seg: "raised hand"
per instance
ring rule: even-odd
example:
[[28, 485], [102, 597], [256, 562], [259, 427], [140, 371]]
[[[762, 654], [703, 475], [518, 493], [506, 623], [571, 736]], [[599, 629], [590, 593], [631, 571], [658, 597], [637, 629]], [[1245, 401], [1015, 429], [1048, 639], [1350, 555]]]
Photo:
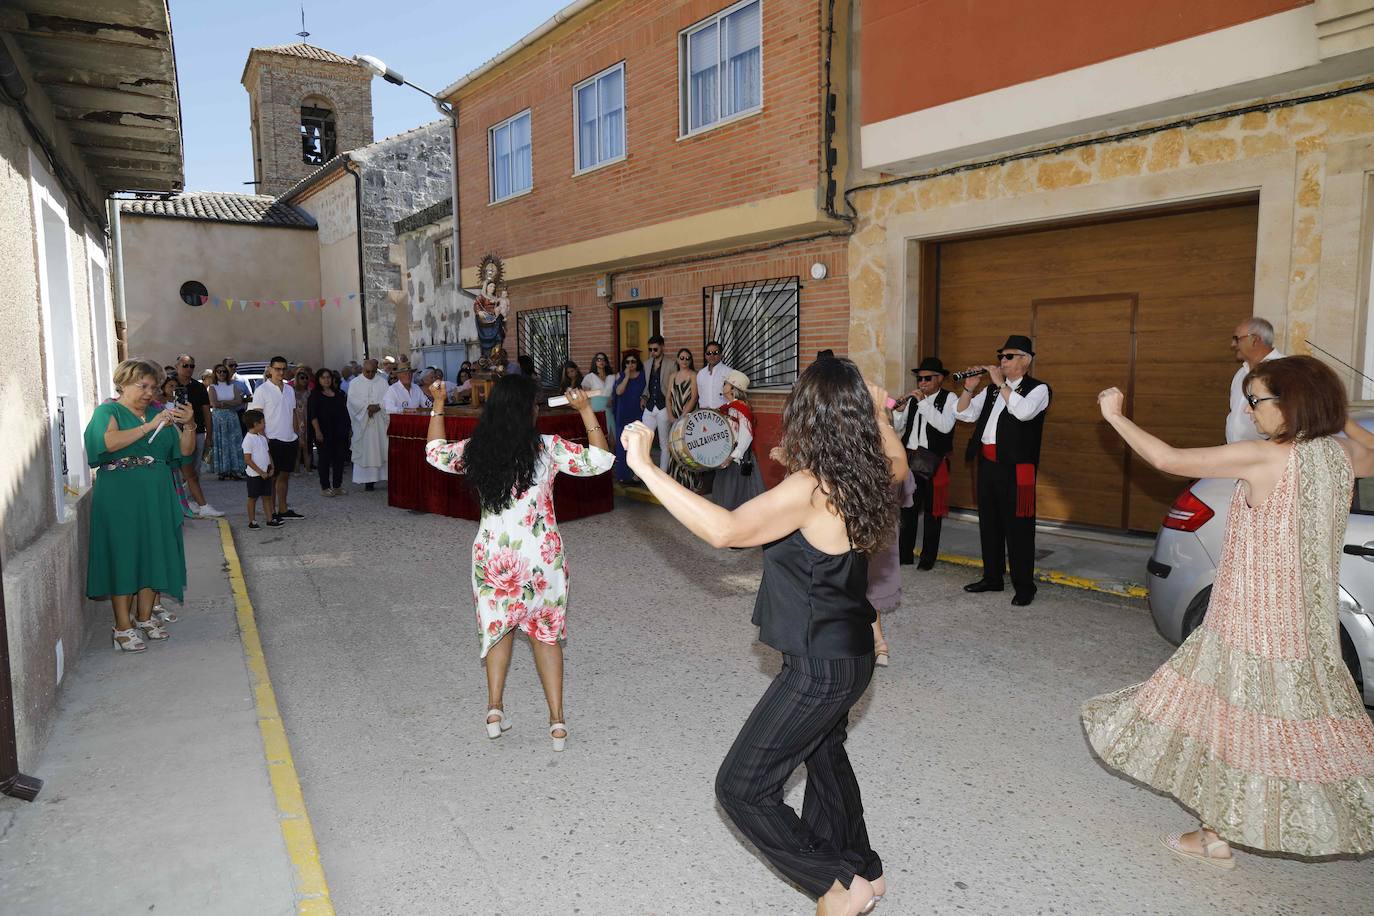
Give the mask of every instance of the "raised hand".
[[1104, 418], [1110, 420], [1123, 414], [1124, 394], [1115, 386], [1099, 393], [1098, 398], [1099, 407]]
[[590, 399], [587, 393], [581, 388], [567, 388], [564, 393], [570, 407], [581, 413], [586, 412], [591, 412], [591, 408]]
[[[970, 392], [974, 391], [980, 383], [980, 377], [976, 374], [965, 377], [962, 381], [964, 390]], [[979, 367], [970, 367], [969, 371], [971, 372]]]
[[626, 461], [629, 467], [638, 473], [643, 469], [653, 464], [650, 455], [651, 446], [654, 438], [654, 430], [639, 421], [635, 421], [624, 428], [621, 433], [621, 442], [626, 454]]
[[432, 400], [437, 403], [442, 404], [446, 398], [447, 394], [446, 383], [441, 379], [437, 379], [428, 386], [428, 393]]

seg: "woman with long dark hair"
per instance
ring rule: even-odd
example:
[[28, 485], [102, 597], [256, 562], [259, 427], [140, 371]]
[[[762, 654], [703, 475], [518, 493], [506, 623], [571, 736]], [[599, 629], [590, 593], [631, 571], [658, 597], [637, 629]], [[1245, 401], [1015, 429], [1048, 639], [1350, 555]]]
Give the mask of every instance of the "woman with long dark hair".
[[1146, 682], [1088, 700], [1081, 713], [1090, 746], [1108, 767], [1174, 797], [1201, 820], [1200, 829], [1161, 836], [1162, 845], [1179, 857], [1222, 870], [1236, 868], [1231, 843], [1276, 853], [1309, 857], [1374, 852], [1374, 729], [1343, 658], [1339, 639], [1340, 567], [1355, 478], [1374, 476], [1374, 437], [1347, 419], [1347, 391], [1332, 369], [1310, 356], [1261, 361], [1242, 382], [1248, 413], [1265, 441], [1245, 440], [1208, 448], [1174, 448], [1136, 425], [1123, 413], [1124, 395], [1115, 387], [1099, 393], [1100, 413], [1133, 451], [1158, 470], [1182, 477], [1237, 477], [1210, 602], [1202, 623]]
[[613, 458], [584, 391], [567, 389], [569, 404], [581, 415], [588, 437], [588, 447], [537, 430], [539, 381], [527, 375], [508, 375], [497, 379], [470, 438], [452, 443], [445, 438], [441, 382], [435, 382], [430, 393], [435, 397], [426, 450], [428, 463], [447, 473], [462, 474], [483, 511], [472, 551], [474, 594], [479, 628], [480, 654], [485, 661], [489, 700], [485, 727], [489, 738], [497, 738], [512, 726], [502, 700], [512, 653], [514, 629], [523, 630], [528, 636], [549, 709], [550, 733], [556, 751], [563, 751], [568, 733], [562, 705], [563, 656], [558, 640], [564, 636], [568, 597], [566, 563], [554, 512], [553, 487], [557, 472], [591, 477], [611, 469]]
[[[613, 410], [617, 429], [623, 429], [643, 415], [643, 409], [640, 398], [646, 387], [646, 380], [637, 351], [630, 350], [623, 354], [619, 376], [613, 390], [614, 405]], [[626, 462], [625, 452], [621, 439], [617, 437], [615, 448], [615, 477], [624, 483], [634, 478]]]
[[[782, 451], [789, 474], [777, 486], [731, 511], [681, 486], [649, 457], [653, 430], [633, 422], [622, 434], [630, 465], [657, 498], [691, 532], [714, 547], [763, 547], [764, 569], [753, 615], [761, 641], [783, 653], [782, 668], [743, 726], [716, 777], [716, 796], [733, 822], [775, 868], [818, 899], [817, 914], [835, 916], [867, 913], [886, 891], [881, 860], [869, 845], [858, 785], [845, 750], [849, 710], [863, 694], [874, 672], [873, 609], [866, 599], [867, 558], [893, 531], [898, 511], [892, 485], [907, 476], [906, 454], [886, 415], [887, 392], [865, 383], [856, 365], [845, 358], [814, 362], [799, 378], [784, 407]], [[806, 797], [801, 816], [783, 802], [783, 788], [791, 773], [804, 762], [807, 769]]]
[[342, 495], [342, 476], [351, 437], [351, 425], [346, 396], [336, 388], [336, 380], [331, 368], [320, 368], [315, 373], [315, 386], [307, 398], [307, 418], [318, 452], [318, 469], [322, 496], [335, 497]]

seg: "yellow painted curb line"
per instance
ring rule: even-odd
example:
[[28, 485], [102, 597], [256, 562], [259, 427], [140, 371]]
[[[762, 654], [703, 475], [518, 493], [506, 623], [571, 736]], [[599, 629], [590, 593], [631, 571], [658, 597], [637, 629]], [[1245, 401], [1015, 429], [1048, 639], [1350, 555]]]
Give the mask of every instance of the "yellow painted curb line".
[[[1035, 576], [1037, 580], [1066, 587], [1097, 592], [1118, 597], [1145, 599], [1149, 596], [1146, 587], [1131, 583], [1110, 584], [1101, 580], [1072, 575], [1061, 571], [1036, 569]], [[648, 504], [662, 505], [650, 492], [639, 487], [629, 487], [616, 483], [613, 490], [616, 494]], [[941, 553], [938, 558], [942, 562], [968, 567], [981, 568], [982, 562], [980, 558]]]
[[235, 603], [237, 621], [250, 678], [269, 777], [276, 801], [279, 822], [288, 855], [293, 864], [298, 916], [335, 916], [315, 839], [270, 678], [244, 576], [228, 522], [220, 518], [219, 523], [222, 546]]

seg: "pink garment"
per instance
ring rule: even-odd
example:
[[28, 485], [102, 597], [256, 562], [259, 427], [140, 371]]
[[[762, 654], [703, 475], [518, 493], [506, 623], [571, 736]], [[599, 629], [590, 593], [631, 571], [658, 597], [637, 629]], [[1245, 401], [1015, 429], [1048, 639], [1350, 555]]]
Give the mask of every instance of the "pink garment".
[[[898, 526], [894, 525], [888, 540], [869, 556], [869, 583], [866, 596], [875, 609], [884, 613], [899, 608], [902, 601], [901, 574], [899, 559]], [[913, 474], [908, 470], [907, 477], [896, 490], [900, 507], [912, 507], [916, 483]]]

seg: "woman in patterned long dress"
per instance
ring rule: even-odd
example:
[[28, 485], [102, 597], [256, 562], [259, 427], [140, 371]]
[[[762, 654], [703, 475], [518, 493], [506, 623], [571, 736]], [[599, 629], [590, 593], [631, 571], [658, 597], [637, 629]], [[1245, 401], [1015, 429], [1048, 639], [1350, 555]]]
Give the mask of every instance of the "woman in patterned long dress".
[[1174, 797], [1201, 818], [1200, 830], [1160, 838], [1173, 853], [1220, 868], [1235, 868], [1230, 844], [1306, 857], [1374, 852], [1374, 728], [1341, 656], [1338, 640], [1338, 575], [1354, 476], [1374, 475], [1374, 438], [1346, 420], [1346, 393], [1333, 371], [1310, 357], [1292, 357], [1262, 363], [1245, 380], [1249, 412], [1267, 441], [1243, 441], [1213, 448], [1175, 449], [1137, 427], [1121, 413], [1123, 397], [1116, 388], [1099, 395], [1103, 415], [1135, 451], [1156, 468], [1182, 477], [1238, 477], [1210, 605], [1203, 623], [1147, 682], [1087, 701], [1082, 717], [1089, 744], [1107, 766]]
[[[514, 629], [527, 634], [549, 708], [550, 733], [556, 751], [563, 751], [568, 733], [562, 706], [563, 656], [558, 640], [564, 636], [568, 593], [568, 574], [554, 510], [553, 489], [557, 472], [589, 477], [611, 470], [614, 459], [584, 390], [568, 390], [569, 404], [579, 412], [588, 434], [589, 447], [537, 432], [537, 379], [520, 374], [498, 378], [470, 439], [455, 442], [445, 441], [442, 396], [435, 397], [426, 450], [428, 463], [447, 473], [464, 474], [483, 511], [472, 553], [472, 580], [482, 658], [485, 662], [489, 699], [485, 730], [494, 739], [512, 726], [504, 710], [503, 693], [512, 653]], [[436, 381], [430, 394], [441, 393], [442, 381]]]
[[[668, 404], [670, 425], [684, 414], [697, 409], [698, 403], [697, 376], [693, 355], [690, 349], [683, 348], [678, 351], [676, 359], [678, 368], [671, 378], [671, 385]], [[678, 483], [695, 492], [699, 489], [701, 476], [673, 458], [670, 458], [669, 473]], [[668, 443], [660, 443], [660, 448], [665, 448]]]

